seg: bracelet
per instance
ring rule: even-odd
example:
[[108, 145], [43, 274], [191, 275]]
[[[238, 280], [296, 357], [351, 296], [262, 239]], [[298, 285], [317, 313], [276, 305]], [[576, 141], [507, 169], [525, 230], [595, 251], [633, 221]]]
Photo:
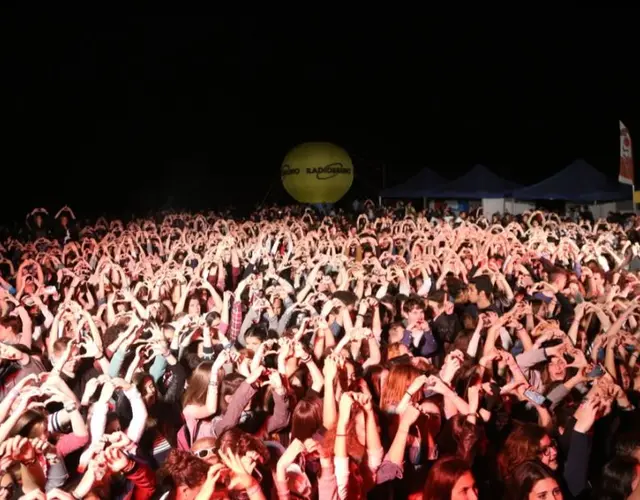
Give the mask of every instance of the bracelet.
[[122, 474], [126, 475], [132, 473], [135, 468], [136, 468], [137, 464], [137, 462], [133, 460], [129, 459], [129, 462], [126, 467], [122, 470]]
[[74, 402], [69, 402], [64, 405], [64, 409], [67, 413], [71, 413], [77, 410], [77, 404]]
[[411, 396], [409, 397], [413, 397], [414, 393], [410, 393], [408, 390], [404, 392], [406, 393], [404, 394]]
[[82, 497], [78, 495], [74, 490], [73, 492], [72, 490], [71, 495], [75, 500], [82, 500]]
[[218, 383], [217, 379], [210, 379], [210, 380], [208, 385], [213, 387], [218, 388]]
[[346, 434], [336, 434], [336, 437], [346, 437]]
[[33, 459], [26, 461], [21, 462], [23, 466], [29, 467], [35, 465], [37, 461], [37, 459], [35, 456]]
[[261, 493], [262, 491], [259, 483], [257, 481], [255, 484], [246, 490], [247, 495], [250, 496], [255, 495], [253, 494]]
[[309, 356], [305, 358], [301, 358], [300, 361], [304, 364], [309, 363], [311, 361], [312, 357], [310, 354]]

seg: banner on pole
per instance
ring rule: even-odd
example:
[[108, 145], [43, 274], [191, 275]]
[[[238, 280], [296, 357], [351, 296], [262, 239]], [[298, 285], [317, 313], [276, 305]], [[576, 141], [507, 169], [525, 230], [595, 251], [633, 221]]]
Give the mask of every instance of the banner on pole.
[[632, 147], [630, 135], [628, 130], [623, 122], [619, 121], [620, 133], [620, 157], [619, 182], [625, 184], [634, 186], [634, 169]]

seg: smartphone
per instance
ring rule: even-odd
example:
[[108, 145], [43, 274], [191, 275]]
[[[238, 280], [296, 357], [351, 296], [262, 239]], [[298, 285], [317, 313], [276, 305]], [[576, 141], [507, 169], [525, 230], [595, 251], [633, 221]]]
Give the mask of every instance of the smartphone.
[[605, 371], [601, 365], [595, 365], [594, 368], [586, 375], [590, 378], [598, 378], [604, 375]]
[[546, 397], [536, 391], [529, 389], [524, 392], [524, 396], [535, 404], [541, 406], [545, 406], [550, 403]]
[[630, 345], [628, 344], [624, 346], [625, 350], [630, 353], [635, 352], [636, 348], [634, 345]]

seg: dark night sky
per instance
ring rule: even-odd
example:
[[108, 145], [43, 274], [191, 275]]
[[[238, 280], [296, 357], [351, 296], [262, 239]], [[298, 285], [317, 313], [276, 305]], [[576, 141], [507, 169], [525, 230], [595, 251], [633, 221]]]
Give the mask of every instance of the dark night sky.
[[199, 207], [230, 203], [239, 205], [262, 200], [273, 183], [272, 198], [280, 196], [278, 175], [281, 161], [288, 148], [307, 140], [329, 140], [346, 147], [354, 159], [357, 175], [354, 193], [374, 196], [381, 184], [380, 165], [388, 166], [388, 184], [399, 182], [425, 165], [453, 178], [480, 161], [509, 179], [526, 183], [540, 180], [580, 156], [614, 177], [618, 172], [618, 119], [624, 120], [637, 144], [640, 139], [637, 16], [634, 9], [576, 9], [536, 17], [524, 11], [497, 11], [487, 19], [469, 12], [465, 22], [454, 16], [424, 19], [417, 16], [356, 20], [337, 16], [274, 20], [257, 15], [253, 18], [87, 16], [86, 20], [53, 12], [16, 12], [2, 16], [2, 115], [4, 123], [2, 166], [4, 193], [16, 198], [3, 212], [21, 214], [36, 205], [55, 207], [66, 202], [85, 213], [161, 206], [172, 195], [177, 204]]

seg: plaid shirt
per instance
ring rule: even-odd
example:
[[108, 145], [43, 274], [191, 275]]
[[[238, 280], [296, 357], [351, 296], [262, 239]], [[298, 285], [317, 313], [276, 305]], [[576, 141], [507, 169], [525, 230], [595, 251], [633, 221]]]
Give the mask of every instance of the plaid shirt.
[[242, 324], [242, 303], [239, 299], [233, 303], [231, 314], [230, 326], [228, 338], [231, 343], [235, 343], [238, 336], [240, 332]]

